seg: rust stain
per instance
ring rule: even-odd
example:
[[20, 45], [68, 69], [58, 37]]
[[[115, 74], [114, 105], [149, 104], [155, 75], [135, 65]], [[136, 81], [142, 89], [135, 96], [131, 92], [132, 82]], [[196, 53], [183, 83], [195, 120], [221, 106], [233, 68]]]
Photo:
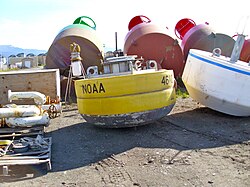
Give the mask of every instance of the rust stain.
[[20, 111], [14, 110], [14, 116], [18, 116], [16, 117], [21, 116], [22, 116], [22, 113]]
[[28, 88], [26, 89], [31, 90], [32, 90], [32, 87], [31, 82], [28, 82]]

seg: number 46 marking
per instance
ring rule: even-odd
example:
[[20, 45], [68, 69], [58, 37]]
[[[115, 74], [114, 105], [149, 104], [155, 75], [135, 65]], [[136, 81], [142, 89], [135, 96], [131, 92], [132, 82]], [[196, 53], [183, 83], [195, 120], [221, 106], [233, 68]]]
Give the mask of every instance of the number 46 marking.
[[168, 85], [170, 81], [170, 79], [169, 75], [165, 75], [167, 76], [163, 76], [162, 79], [161, 83], [165, 85]]

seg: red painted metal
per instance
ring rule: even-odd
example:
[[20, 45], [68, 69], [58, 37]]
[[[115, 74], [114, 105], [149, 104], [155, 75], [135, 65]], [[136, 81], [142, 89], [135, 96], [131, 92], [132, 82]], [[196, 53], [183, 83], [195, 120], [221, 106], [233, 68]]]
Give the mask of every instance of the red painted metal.
[[[189, 49], [198, 49], [210, 52], [212, 52], [214, 48], [220, 48], [222, 52], [222, 55], [229, 57], [231, 55], [235, 41], [233, 38], [227, 35], [219, 33], [216, 33], [208, 24], [208, 23], [196, 25], [195, 26], [193, 21], [190, 21], [191, 19], [186, 18], [181, 20], [176, 24], [175, 31], [183, 38], [179, 37], [182, 39], [181, 46], [184, 56], [184, 60], [186, 60], [188, 55]], [[181, 29], [184, 23], [186, 23], [186, 27], [183, 27], [186, 29]], [[178, 27], [181, 32], [178, 33]]]
[[167, 29], [159, 27], [158, 25], [152, 24], [152, 22], [144, 22], [134, 26], [127, 34], [125, 38], [124, 49], [124, 54], [131, 55], [137, 55], [138, 57], [142, 57], [146, 60], [155, 60], [159, 69], [163, 68], [166, 69], [173, 69], [175, 77], [181, 77], [184, 67], [184, 63], [183, 54], [180, 46], [178, 43], [178, 41], [167, 34]]
[[240, 56], [240, 60], [244, 61], [245, 62], [249, 62], [250, 60], [250, 39], [246, 39], [248, 40], [244, 40], [246, 41], [244, 42], [242, 50]]
[[189, 51], [189, 49], [194, 48], [194, 46], [197, 46], [196, 50], [197, 49], [204, 49], [207, 42], [204, 42], [204, 46], [203, 43], [199, 45], [203, 45], [201, 46], [195, 44], [201, 39], [202, 40], [204, 40], [213, 32], [211, 28], [207, 25], [203, 24], [201, 24], [192, 28], [187, 32], [182, 40], [181, 45], [182, 51], [183, 49], [184, 59], [186, 59]]
[[185, 19], [180, 19], [182, 20], [178, 21], [175, 27], [175, 32], [176, 36], [180, 39], [184, 39], [183, 38], [188, 31], [196, 25], [196, 24], [193, 20], [188, 18], [183, 18]]
[[147, 17], [143, 15], [138, 15], [140, 16], [136, 16], [131, 19], [129, 23], [128, 28], [130, 30], [135, 26], [142, 23], [148, 23], [152, 21]]

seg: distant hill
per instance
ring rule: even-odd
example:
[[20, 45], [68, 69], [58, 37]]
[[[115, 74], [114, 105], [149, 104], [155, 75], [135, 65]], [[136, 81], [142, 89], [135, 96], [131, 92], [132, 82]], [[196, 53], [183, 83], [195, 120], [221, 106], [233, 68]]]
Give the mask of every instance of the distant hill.
[[16, 55], [20, 53], [24, 53], [26, 55], [30, 53], [33, 53], [34, 55], [38, 55], [42, 53], [46, 53], [48, 51], [44, 50], [30, 49], [24, 49], [12, 46], [13, 45], [0, 45], [0, 55], [1, 55], [5, 57], [9, 57], [11, 55]]

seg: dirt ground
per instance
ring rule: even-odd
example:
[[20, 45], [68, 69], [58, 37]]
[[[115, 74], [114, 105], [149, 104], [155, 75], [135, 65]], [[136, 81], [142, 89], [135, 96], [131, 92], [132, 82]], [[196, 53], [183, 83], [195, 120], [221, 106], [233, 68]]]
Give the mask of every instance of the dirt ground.
[[52, 170], [47, 172], [45, 166], [41, 165], [34, 166], [10, 167], [9, 176], [0, 176], [0, 187], [11, 186], [21, 186], [26, 187], [33, 186], [65, 186], [69, 187], [80, 186], [103, 186], [107, 187], [116, 186], [139, 186], [143, 187], [150, 186], [197, 186], [246, 187], [250, 185], [250, 117], [246, 118], [233, 117], [212, 110], [197, 103], [190, 98], [178, 99], [173, 111], [167, 116], [151, 124], [135, 128], [113, 129], [106, 129], [95, 127], [90, 124], [84, 122], [82, 118], [78, 113], [76, 105], [66, 106], [60, 116], [52, 120], [50, 126], [46, 128], [46, 137], [52, 137]]

